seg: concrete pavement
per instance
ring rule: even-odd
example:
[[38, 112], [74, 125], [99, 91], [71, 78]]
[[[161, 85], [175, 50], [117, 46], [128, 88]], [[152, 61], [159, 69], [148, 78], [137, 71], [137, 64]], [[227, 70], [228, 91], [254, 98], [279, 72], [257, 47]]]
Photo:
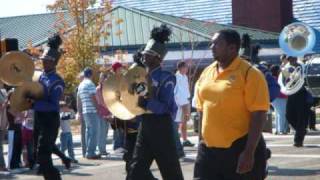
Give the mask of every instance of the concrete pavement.
[[[306, 138], [304, 147], [300, 148], [296, 148], [292, 146], [293, 139], [293, 135], [278, 135], [266, 134], [264, 135], [267, 142], [267, 146], [272, 150], [272, 157], [269, 161], [269, 175], [268, 180], [320, 180], [320, 132], [311, 132]], [[125, 176], [124, 163], [121, 159], [121, 154], [114, 154], [111, 149], [112, 148], [111, 144], [107, 144], [107, 150], [111, 152], [111, 155], [100, 160], [91, 160], [83, 159], [81, 153], [81, 148], [79, 145], [79, 137], [75, 136], [75, 143], [76, 145], [75, 150], [76, 156], [80, 163], [78, 164], [74, 164], [70, 171], [64, 169], [60, 161], [54, 156], [54, 162], [62, 172], [63, 179], [70, 180], [99, 180], [103, 179], [114, 180], [124, 180]], [[192, 178], [194, 162], [196, 157], [197, 151], [196, 147], [186, 148], [186, 156], [185, 160], [181, 162], [182, 169], [186, 180], [191, 180]], [[9, 175], [0, 175], [0, 179], [27, 179], [34, 180], [43, 178], [34, 175], [35, 171], [29, 171], [22, 173], [12, 173]], [[150, 170], [161, 180], [159, 171], [155, 163]], [[197, 143], [197, 136], [189, 137], [192, 142]]]

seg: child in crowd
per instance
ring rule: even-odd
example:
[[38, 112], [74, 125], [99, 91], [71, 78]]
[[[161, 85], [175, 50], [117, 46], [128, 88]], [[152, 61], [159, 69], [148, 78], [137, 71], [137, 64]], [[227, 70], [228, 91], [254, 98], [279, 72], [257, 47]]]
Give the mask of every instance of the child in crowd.
[[35, 164], [33, 153], [34, 153], [33, 140], [33, 130], [34, 116], [34, 112], [33, 110], [23, 111], [24, 119], [24, 120], [22, 124], [22, 141], [23, 155], [23, 159], [25, 166], [30, 168], [32, 170]]
[[61, 126], [60, 141], [61, 145], [60, 147], [62, 152], [65, 153], [66, 150], [68, 150], [68, 154], [70, 158], [71, 158], [73, 163], [78, 163], [78, 162], [75, 158], [73, 147], [73, 142], [71, 130], [71, 122], [69, 122], [73, 119], [75, 119], [75, 114], [73, 110], [67, 106], [67, 104], [63, 101], [61, 101], [60, 104], [60, 128]]
[[8, 124], [6, 108], [6, 101], [7, 95], [8, 95], [6, 90], [5, 90], [4, 86], [0, 81], [0, 172], [5, 171], [5, 172], [9, 170], [6, 167], [3, 151], [3, 143], [5, 135], [5, 132], [7, 128]]

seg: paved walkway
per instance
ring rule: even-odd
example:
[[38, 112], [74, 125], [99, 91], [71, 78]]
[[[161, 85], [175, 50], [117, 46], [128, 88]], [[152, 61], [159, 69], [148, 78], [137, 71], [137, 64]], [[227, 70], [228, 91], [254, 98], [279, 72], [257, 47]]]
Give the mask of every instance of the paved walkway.
[[[280, 135], [264, 134], [268, 146], [272, 151], [272, 157], [269, 161], [269, 175], [268, 180], [320, 180], [320, 132], [311, 132], [306, 138], [305, 143], [305, 147], [301, 148], [292, 147], [293, 135]], [[121, 159], [121, 154], [115, 154], [112, 150], [111, 144], [107, 144], [107, 148], [111, 153], [111, 155], [100, 160], [87, 160], [82, 158], [81, 152], [81, 148], [79, 143], [80, 137], [76, 135], [75, 140], [75, 150], [76, 156], [80, 163], [78, 164], [74, 164], [70, 171], [64, 169], [60, 161], [56, 157], [54, 162], [62, 172], [63, 179], [70, 180], [99, 180], [103, 179], [114, 180], [125, 180], [124, 162]], [[186, 180], [191, 180], [192, 176], [194, 163], [197, 152], [196, 146], [192, 148], [186, 148], [186, 156], [185, 160], [181, 162], [182, 169]], [[27, 171], [23, 173], [12, 173], [9, 175], [0, 175], [0, 179], [21, 179], [26, 180], [28, 179], [33, 180], [42, 179], [42, 177], [36, 176], [34, 175], [35, 171]], [[152, 170], [156, 177], [161, 177], [156, 165], [153, 163]], [[192, 142], [197, 143], [197, 136], [189, 137]]]

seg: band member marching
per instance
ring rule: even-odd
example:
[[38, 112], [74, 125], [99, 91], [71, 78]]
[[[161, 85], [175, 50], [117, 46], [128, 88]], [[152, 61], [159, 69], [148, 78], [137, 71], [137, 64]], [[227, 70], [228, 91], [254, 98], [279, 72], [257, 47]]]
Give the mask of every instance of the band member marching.
[[44, 94], [43, 98], [34, 102], [33, 108], [35, 112], [34, 115], [35, 121], [34, 130], [38, 132], [37, 145], [37, 160], [40, 165], [39, 169], [40, 168], [45, 179], [48, 180], [60, 180], [61, 178], [59, 170], [53, 166], [51, 155], [57, 147], [56, 147], [55, 143], [58, 133], [60, 123], [59, 120], [59, 101], [63, 93], [65, 85], [63, 80], [56, 72], [56, 66], [62, 53], [59, 51], [59, 47], [62, 41], [59, 35], [56, 35], [48, 39], [49, 40], [48, 44], [49, 48], [40, 58], [43, 64], [44, 72], [40, 77], [39, 82], [43, 85]]
[[[293, 94], [289, 95], [288, 94], [288, 98], [286, 106], [286, 117], [290, 125], [294, 128], [295, 132], [294, 139], [294, 144], [292, 144], [296, 147], [302, 147], [303, 145], [304, 139], [307, 132], [306, 128], [307, 128], [308, 107], [307, 100], [307, 91], [306, 89], [303, 85], [298, 91]], [[300, 67], [302, 69], [303, 69], [302, 64], [298, 63], [296, 57], [289, 56], [288, 58], [287, 58], [289, 62], [287, 66], [290, 71], [291, 67], [293, 69]], [[302, 71], [298, 73], [302, 73], [304, 71]]]
[[176, 81], [175, 76], [171, 73], [163, 70], [160, 66], [167, 52], [167, 50], [164, 43], [169, 40], [169, 38], [171, 31], [167, 26], [163, 25], [156, 27], [151, 31], [151, 38], [148, 42], [143, 52], [143, 64], [147, 67], [148, 91], [149, 91], [147, 96], [139, 96], [138, 105], [142, 108], [151, 112], [139, 116], [141, 119], [141, 123], [138, 131], [138, 135], [133, 157], [127, 177], [127, 180], [144, 180], [155, 179], [149, 175], [149, 169], [152, 162], [154, 159], [156, 161], [161, 173], [163, 179], [168, 180], [179, 180], [183, 179], [181, 168], [179, 162], [175, 143], [173, 127], [173, 120], [175, 116], [177, 108], [174, 99], [174, 89]]

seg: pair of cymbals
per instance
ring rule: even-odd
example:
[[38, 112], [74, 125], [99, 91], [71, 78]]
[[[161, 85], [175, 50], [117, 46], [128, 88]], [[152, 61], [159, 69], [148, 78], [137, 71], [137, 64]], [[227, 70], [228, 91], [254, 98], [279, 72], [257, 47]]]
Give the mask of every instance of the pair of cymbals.
[[10, 99], [10, 104], [13, 109], [14, 110], [19, 112], [27, 110], [31, 108], [33, 102], [31, 101], [37, 100], [42, 98], [44, 94], [43, 86], [38, 82], [40, 77], [43, 71], [37, 70], [34, 73], [32, 77], [32, 81], [24, 81], [21, 85], [16, 87]]
[[33, 76], [35, 67], [34, 68], [34, 63], [31, 57], [25, 53], [17, 51], [13, 51], [5, 54], [0, 60], [0, 79], [6, 84], [10, 86], [20, 86], [23, 82], [27, 81], [31, 81], [31, 80]]
[[13, 51], [5, 54], [0, 60], [0, 80], [6, 84], [10, 86], [14, 86], [16, 87], [13, 92], [10, 98], [10, 104], [13, 110], [18, 111], [22, 111], [30, 109], [32, 105], [31, 99], [35, 100], [40, 99], [43, 95], [43, 89], [42, 85], [38, 82], [41, 75], [43, 71], [35, 70], [34, 62], [31, 57], [25, 53], [17, 51]]
[[21, 86], [16, 87], [10, 98], [10, 104], [13, 110], [20, 112], [23, 111], [30, 109], [34, 100], [37, 100], [42, 98], [44, 94], [43, 88], [41, 84], [37, 82], [33, 82], [29, 81], [31, 82], [23, 82], [21, 85]]
[[141, 114], [147, 113], [146, 111], [138, 106], [138, 100], [139, 96], [131, 90], [134, 83], [146, 82], [146, 71], [141, 67], [134, 65], [128, 69], [126, 73], [119, 75], [114, 74], [110, 76], [104, 81], [103, 86], [103, 95], [104, 101], [108, 108], [111, 113], [115, 116], [122, 120], [130, 120]]

